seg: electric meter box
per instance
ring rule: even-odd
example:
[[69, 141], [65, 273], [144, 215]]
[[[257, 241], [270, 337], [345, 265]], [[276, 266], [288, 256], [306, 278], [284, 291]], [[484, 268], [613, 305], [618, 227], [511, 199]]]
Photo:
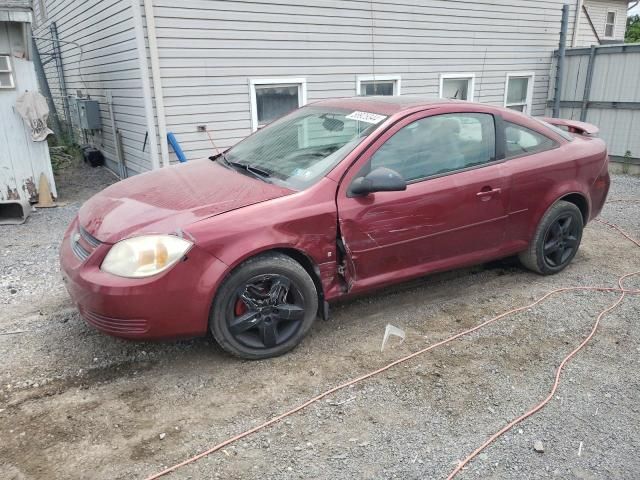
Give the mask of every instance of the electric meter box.
[[92, 130], [96, 130], [101, 129], [101, 119], [99, 105], [98, 101], [89, 99], [82, 99], [78, 98], [76, 101], [77, 103], [78, 120], [78, 125], [81, 129]]

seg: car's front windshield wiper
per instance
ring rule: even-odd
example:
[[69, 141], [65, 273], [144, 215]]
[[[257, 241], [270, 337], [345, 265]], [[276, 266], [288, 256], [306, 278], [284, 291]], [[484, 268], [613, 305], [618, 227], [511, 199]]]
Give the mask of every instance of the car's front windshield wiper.
[[220, 152], [215, 155], [214, 155], [207, 157], [212, 161], [216, 161], [221, 158], [224, 160], [227, 160], [226, 155], [226, 151], [222, 151], [224, 152]]
[[213, 157], [209, 157], [213, 160], [221, 159], [225, 165], [237, 169], [241, 169], [248, 172], [261, 179], [264, 180], [271, 176], [271, 173], [255, 165], [246, 163], [232, 161], [227, 158], [224, 151], [223, 152]]

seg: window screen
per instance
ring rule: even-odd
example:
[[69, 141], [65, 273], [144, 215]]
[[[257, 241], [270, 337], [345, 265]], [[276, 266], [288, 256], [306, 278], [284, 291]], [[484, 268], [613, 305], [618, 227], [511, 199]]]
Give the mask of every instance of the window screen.
[[360, 84], [360, 95], [365, 96], [383, 95], [384, 96], [393, 96], [395, 93], [395, 86], [396, 82], [392, 80], [390, 81], [362, 81]]
[[511, 109], [526, 113], [528, 101], [529, 77], [510, 77], [507, 86], [507, 93], [506, 106]]
[[616, 13], [614, 12], [608, 12], [607, 14], [605, 28], [605, 37], [613, 37], [614, 35], [615, 25]]
[[300, 106], [299, 97], [299, 85], [255, 85], [256, 106], [258, 125], [262, 126], [294, 110]]
[[15, 83], [11, 66], [10, 57], [7, 55], [0, 55], [0, 89], [11, 89], [15, 87]]
[[508, 158], [525, 155], [529, 155], [556, 147], [556, 142], [545, 136], [523, 126], [509, 122], [505, 122], [505, 132], [506, 142], [505, 157]]
[[442, 81], [442, 98], [465, 100], [470, 100], [470, 88], [471, 78], [444, 78]]
[[493, 116], [488, 114], [460, 113], [433, 116], [418, 120], [402, 128], [380, 147], [370, 160], [370, 169], [385, 167], [395, 170], [407, 181], [415, 180], [483, 164], [495, 160], [495, 130]]

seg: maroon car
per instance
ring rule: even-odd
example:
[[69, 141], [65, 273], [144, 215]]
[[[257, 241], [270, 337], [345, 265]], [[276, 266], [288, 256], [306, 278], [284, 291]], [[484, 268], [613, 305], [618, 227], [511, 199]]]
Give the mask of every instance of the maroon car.
[[157, 339], [206, 335], [209, 330], [224, 349], [242, 358], [257, 359], [283, 354], [300, 342], [317, 316], [327, 317], [329, 301], [424, 275], [518, 254], [525, 267], [544, 275], [562, 271], [577, 253], [584, 225], [600, 213], [610, 184], [606, 148], [593, 125], [563, 120], [538, 120], [510, 110], [466, 102], [400, 97], [360, 97], [322, 101], [302, 108], [265, 127], [222, 154], [129, 178], [108, 188], [87, 201], [69, 227], [62, 246], [61, 263], [66, 285], [86, 322], [107, 333], [131, 339]]

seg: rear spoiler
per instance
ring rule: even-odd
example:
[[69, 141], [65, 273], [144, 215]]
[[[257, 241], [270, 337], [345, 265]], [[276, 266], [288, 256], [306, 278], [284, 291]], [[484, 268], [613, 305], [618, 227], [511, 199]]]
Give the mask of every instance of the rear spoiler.
[[587, 136], [596, 136], [599, 132], [599, 128], [596, 126], [588, 123], [572, 120], [563, 119], [555, 118], [541, 117], [540, 120], [555, 126], [566, 130], [571, 133], [574, 133]]

